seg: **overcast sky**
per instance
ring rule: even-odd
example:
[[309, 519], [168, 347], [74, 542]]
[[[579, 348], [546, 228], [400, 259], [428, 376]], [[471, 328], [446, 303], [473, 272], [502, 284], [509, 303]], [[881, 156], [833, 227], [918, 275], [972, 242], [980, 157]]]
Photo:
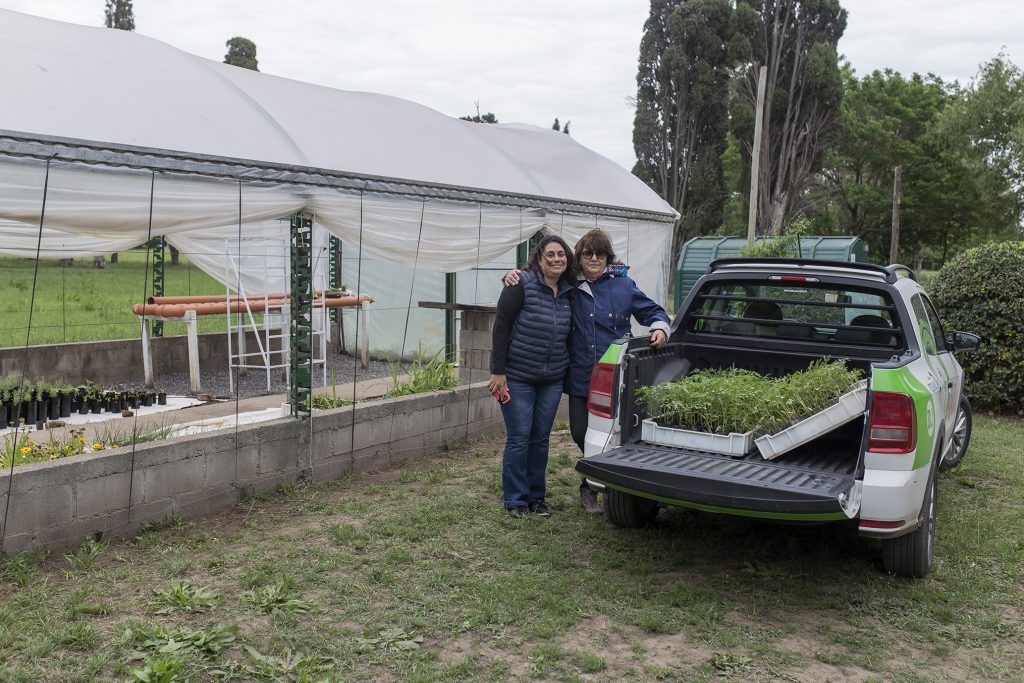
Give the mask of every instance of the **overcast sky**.
[[[481, 113], [493, 112], [500, 121], [550, 126], [555, 117], [571, 123], [571, 134], [583, 144], [630, 169], [634, 160], [631, 138], [633, 113], [626, 99], [634, 94], [638, 48], [649, 5], [646, 0], [311, 0], [289, 3], [280, 0], [133, 0], [137, 31], [208, 59], [223, 61], [226, 40], [238, 34], [256, 42], [260, 71], [341, 89], [370, 91], [407, 98], [454, 117], [473, 113], [478, 100]], [[980, 64], [1003, 50], [1018, 64], [1024, 64], [1024, 6], [1017, 0], [845, 0], [850, 19], [840, 49], [860, 75], [886, 66], [905, 74], [932, 72], [948, 80], [970, 81]], [[103, 26], [104, 0], [0, 0], [0, 7], [79, 24]]]

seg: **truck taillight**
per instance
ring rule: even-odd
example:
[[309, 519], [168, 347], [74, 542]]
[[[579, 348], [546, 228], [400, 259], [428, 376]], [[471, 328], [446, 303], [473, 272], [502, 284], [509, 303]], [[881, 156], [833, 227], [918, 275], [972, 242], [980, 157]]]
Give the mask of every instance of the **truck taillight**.
[[898, 393], [876, 392], [873, 396], [870, 417], [868, 450], [877, 453], [908, 453], [916, 448], [916, 422], [913, 402], [910, 396]]
[[610, 418], [614, 417], [615, 407], [614, 402], [615, 390], [615, 380], [617, 365], [598, 363], [593, 368], [589, 384], [588, 405], [589, 412], [600, 417]]

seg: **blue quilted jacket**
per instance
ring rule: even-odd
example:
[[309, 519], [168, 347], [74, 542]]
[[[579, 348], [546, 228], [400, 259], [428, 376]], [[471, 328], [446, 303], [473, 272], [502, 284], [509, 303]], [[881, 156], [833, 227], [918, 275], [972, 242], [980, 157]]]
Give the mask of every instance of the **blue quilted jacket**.
[[572, 324], [572, 316], [570, 294], [573, 288], [566, 282], [560, 280], [558, 296], [553, 296], [552, 291], [538, 274], [524, 271], [521, 276], [524, 293], [523, 307], [516, 318], [511, 334], [506, 362], [506, 375], [511, 379], [531, 383], [546, 383], [563, 378], [569, 365], [568, 337]]

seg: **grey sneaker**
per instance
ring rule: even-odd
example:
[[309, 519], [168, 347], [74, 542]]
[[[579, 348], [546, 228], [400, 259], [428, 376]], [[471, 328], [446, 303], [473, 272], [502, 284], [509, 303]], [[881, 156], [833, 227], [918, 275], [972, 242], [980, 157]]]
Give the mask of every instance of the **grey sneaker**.
[[603, 511], [602, 506], [598, 499], [598, 492], [590, 487], [580, 488], [580, 503], [584, 510], [591, 514], [602, 514]]
[[550, 517], [552, 513], [550, 509], [543, 500], [531, 502], [529, 508], [530, 512], [542, 517]]
[[527, 517], [530, 513], [527, 507], [515, 507], [507, 508], [506, 510], [509, 515], [514, 518], [523, 518]]

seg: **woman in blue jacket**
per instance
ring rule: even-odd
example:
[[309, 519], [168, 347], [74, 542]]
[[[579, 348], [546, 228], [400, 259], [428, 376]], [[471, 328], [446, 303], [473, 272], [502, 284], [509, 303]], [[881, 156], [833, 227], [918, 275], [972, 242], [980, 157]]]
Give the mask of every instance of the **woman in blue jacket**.
[[[628, 267], [618, 263], [609, 236], [598, 228], [585, 233], [576, 244], [574, 255], [579, 269], [576, 281], [576, 293], [572, 311], [573, 327], [570, 337], [570, 364], [564, 390], [569, 398], [570, 433], [582, 453], [589, 415], [587, 401], [590, 377], [594, 366], [613, 341], [631, 334], [631, 318], [651, 329], [650, 345], [657, 349], [667, 342], [670, 328], [668, 316], [663, 308], [643, 293], [628, 274]], [[580, 503], [590, 513], [601, 513], [596, 492], [583, 479], [580, 489]], [[505, 284], [513, 284], [516, 280], [517, 270], [506, 274]]]
[[[507, 434], [503, 457], [502, 479], [504, 507], [511, 516], [519, 518], [532, 513], [542, 516], [551, 516], [546, 501], [546, 477], [550, 432], [563, 391], [565, 375], [570, 363], [567, 341], [572, 324], [571, 301], [575, 276], [574, 255], [565, 241], [555, 235], [541, 239], [517, 285], [504, 288], [499, 298], [492, 336], [491, 375], [488, 386], [499, 397]], [[506, 389], [508, 400], [503, 400]]]
[[[585, 234], [576, 244], [575, 254], [579, 267], [573, 317], [573, 328], [570, 340], [570, 365], [565, 391], [569, 398], [570, 433], [578, 446], [583, 452], [589, 414], [587, 403], [590, 377], [594, 366], [613, 341], [631, 334], [631, 317], [650, 329], [652, 347], [658, 348], [667, 342], [670, 325], [665, 310], [643, 293], [628, 274], [628, 266], [618, 264], [610, 238], [599, 228]], [[601, 513], [596, 493], [583, 479], [580, 489], [580, 503], [588, 512]]]

